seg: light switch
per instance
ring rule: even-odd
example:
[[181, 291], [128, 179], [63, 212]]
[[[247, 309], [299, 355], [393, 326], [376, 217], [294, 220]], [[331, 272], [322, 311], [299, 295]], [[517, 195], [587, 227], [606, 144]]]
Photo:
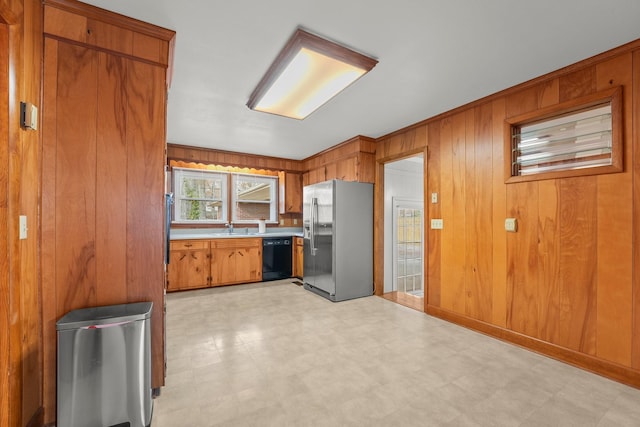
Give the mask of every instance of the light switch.
[[517, 222], [516, 218], [506, 218], [505, 221], [505, 230], [509, 232], [517, 232]]
[[19, 220], [19, 239], [23, 240], [27, 238], [27, 216], [23, 215], [20, 215]]
[[443, 229], [443, 219], [431, 219], [431, 229]]
[[436, 192], [432, 193], [431, 194], [431, 203], [433, 204], [437, 204], [438, 202], [438, 193]]
[[21, 110], [20, 115], [20, 119], [21, 125], [24, 129], [29, 130], [37, 130], [38, 126], [38, 110], [36, 106], [31, 103], [25, 102], [21, 102], [20, 105]]

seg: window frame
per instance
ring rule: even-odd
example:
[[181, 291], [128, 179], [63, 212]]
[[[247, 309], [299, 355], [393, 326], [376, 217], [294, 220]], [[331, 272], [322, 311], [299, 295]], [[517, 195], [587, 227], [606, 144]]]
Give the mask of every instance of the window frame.
[[264, 219], [267, 224], [278, 224], [278, 197], [279, 181], [278, 176], [256, 174], [240, 173], [231, 173], [229, 205], [229, 210], [232, 224], [256, 224], [261, 218], [251, 219], [237, 219], [236, 207], [237, 199], [236, 184], [238, 177], [247, 176], [259, 181], [264, 181], [270, 183], [270, 193], [271, 199], [269, 203], [270, 209], [270, 217]]
[[[505, 119], [504, 149], [505, 183], [511, 183], [603, 174], [623, 172], [623, 158], [622, 87], [618, 86], [613, 88], [598, 92], [582, 97]], [[523, 175], [513, 175], [513, 167], [512, 136], [514, 129], [571, 114], [607, 103], [611, 105], [611, 122], [612, 127], [611, 136], [611, 164], [577, 169], [552, 171]]]
[[[198, 227], [227, 225], [231, 223], [236, 224], [259, 224], [259, 218], [253, 219], [234, 219], [236, 214], [235, 207], [236, 198], [235, 191], [236, 177], [243, 176], [251, 177], [259, 181], [265, 181], [270, 183], [270, 217], [265, 219], [267, 224], [279, 224], [279, 179], [278, 174], [241, 172], [187, 167], [181, 166], [172, 166], [168, 177], [174, 196], [174, 201], [171, 211], [171, 224], [178, 226], [191, 226]], [[182, 188], [178, 188], [180, 178], [185, 175], [196, 178], [217, 177], [223, 178], [221, 185], [222, 190], [220, 199], [222, 215], [220, 220], [191, 220], [183, 218], [178, 218], [179, 208], [181, 201], [188, 198], [183, 196]], [[216, 199], [200, 199], [204, 200], [218, 200]]]
[[[173, 167], [171, 172], [172, 174], [172, 186], [174, 194], [174, 205], [172, 223], [175, 224], [207, 225], [220, 224], [226, 224], [228, 221], [228, 193], [229, 181], [227, 172], [219, 171], [213, 171], [191, 168]], [[207, 176], [213, 178], [222, 178], [221, 189], [221, 199], [220, 197], [222, 216], [220, 220], [193, 220], [182, 218], [178, 218], [179, 204], [181, 200], [191, 200], [214, 201], [218, 199], [196, 198], [196, 199], [184, 197], [182, 189], [177, 183], [180, 178], [185, 176], [197, 178], [201, 178]]]

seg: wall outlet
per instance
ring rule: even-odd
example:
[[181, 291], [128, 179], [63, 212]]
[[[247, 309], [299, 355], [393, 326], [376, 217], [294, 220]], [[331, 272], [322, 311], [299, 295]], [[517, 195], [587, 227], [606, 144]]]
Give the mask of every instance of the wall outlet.
[[431, 219], [431, 229], [443, 229], [443, 219]]
[[19, 215], [19, 239], [23, 240], [27, 238], [27, 216], [23, 215]]
[[509, 232], [517, 232], [517, 219], [515, 218], [506, 218], [505, 221], [505, 230]]
[[284, 219], [280, 219], [280, 224], [281, 226], [284, 225], [285, 222]]
[[296, 218], [293, 219], [293, 224], [296, 225], [298, 224], [298, 219]]
[[438, 202], [438, 193], [436, 192], [432, 193], [431, 194], [431, 203], [433, 204], [437, 204]]

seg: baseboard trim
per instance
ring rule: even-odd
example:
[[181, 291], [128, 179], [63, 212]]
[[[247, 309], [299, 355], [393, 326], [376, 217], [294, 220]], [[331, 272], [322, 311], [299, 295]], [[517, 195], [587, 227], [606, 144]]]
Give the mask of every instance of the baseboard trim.
[[439, 308], [431, 305], [426, 305], [426, 313], [433, 316], [501, 340], [506, 341], [532, 351], [577, 367], [627, 385], [640, 389], [640, 371], [569, 349], [516, 332]]

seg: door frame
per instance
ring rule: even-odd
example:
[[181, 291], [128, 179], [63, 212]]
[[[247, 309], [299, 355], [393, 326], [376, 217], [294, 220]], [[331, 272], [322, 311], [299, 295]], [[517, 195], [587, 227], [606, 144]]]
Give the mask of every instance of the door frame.
[[[376, 158], [374, 194], [374, 294], [378, 296], [382, 296], [384, 292], [384, 249], [385, 241], [384, 224], [385, 216], [384, 212], [385, 204], [384, 179], [386, 163], [400, 160], [422, 154], [424, 159], [423, 178], [423, 182], [424, 200], [427, 200], [428, 188], [428, 147], [425, 140], [425, 144], [421, 147], [415, 148], [393, 153], [393, 150], [387, 150], [392, 153], [384, 157]], [[428, 304], [429, 286], [428, 278], [429, 266], [429, 262], [423, 262], [424, 286], [424, 290], [425, 294], [423, 311], [426, 312], [426, 308]], [[425, 225], [424, 252], [424, 256], [428, 258], [429, 250], [429, 234], [426, 232], [427, 228]], [[379, 142], [378, 152], [383, 154], [383, 148]], [[425, 211], [429, 211], [428, 210], [425, 203]]]
[[0, 84], [0, 132], [0, 182], [6, 186], [0, 193], [3, 200], [0, 200], [0, 293], [2, 299], [0, 305], [0, 425], [9, 425], [9, 420], [15, 418], [10, 415], [11, 405], [15, 395], [11, 395], [12, 391], [9, 384], [10, 375], [10, 338], [11, 334], [10, 317], [10, 269], [9, 264], [10, 260], [9, 221], [9, 187], [9, 104], [10, 100], [9, 87], [9, 61], [11, 46], [9, 42], [9, 26], [3, 16], [3, 11], [0, 11], [0, 52]]

